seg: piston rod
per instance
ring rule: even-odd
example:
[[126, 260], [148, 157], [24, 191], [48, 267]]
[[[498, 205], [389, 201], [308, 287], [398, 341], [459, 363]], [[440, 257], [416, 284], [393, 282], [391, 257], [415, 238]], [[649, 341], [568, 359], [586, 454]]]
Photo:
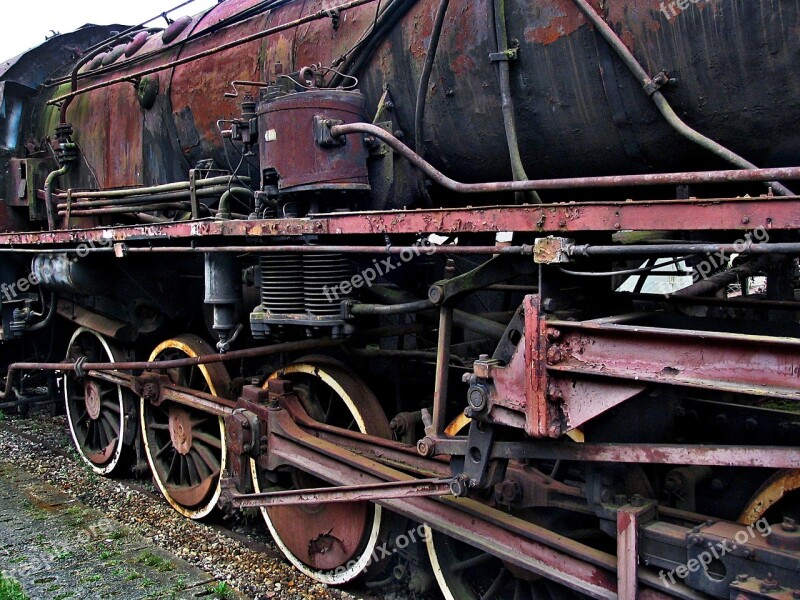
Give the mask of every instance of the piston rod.
[[240, 494], [230, 490], [223, 492], [222, 503], [229, 501], [234, 508], [256, 508], [274, 506], [302, 505], [326, 503], [344, 503], [358, 501], [374, 501], [401, 498], [443, 496], [450, 494], [451, 479], [434, 479], [419, 479], [404, 481], [394, 481], [361, 485], [321, 488], [250, 494]]

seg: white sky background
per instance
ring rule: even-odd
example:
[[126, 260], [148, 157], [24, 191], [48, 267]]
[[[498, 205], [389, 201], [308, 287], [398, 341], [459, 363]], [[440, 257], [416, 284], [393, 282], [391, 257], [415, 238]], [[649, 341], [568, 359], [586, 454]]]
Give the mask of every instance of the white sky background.
[[[2, 19], [0, 19], [0, 61], [13, 57], [44, 42], [46, 37], [52, 35], [51, 30], [63, 33], [70, 32], [88, 23], [97, 24], [116, 24], [135, 25], [164, 12], [182, 3], [182, 0], [127, 0], [123, 2], [86, 0], [2, 0]], [[173, 18], [186, 14], [193, 15], [217, 4], [217, 0], [196, 0], [190, 4], [169, 15]], [[165, 27], [166, 23], [162, 17], [152, 24], [157, 27]]]

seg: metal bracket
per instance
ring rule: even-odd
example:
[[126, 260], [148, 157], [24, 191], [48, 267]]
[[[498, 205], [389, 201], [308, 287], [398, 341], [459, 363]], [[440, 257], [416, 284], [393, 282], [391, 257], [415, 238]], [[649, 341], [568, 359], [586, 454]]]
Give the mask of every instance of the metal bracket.
[[515, 276], [534, 275], [539, 267], [526, 261], [515, 260], [516, 257], [505, 255], [498, 255], [474, 269], [451, 279], [438, 281], [429, 288], [428, 297], [433, 304], [440, 306], [457, 296], [479, 290], [510, 279]]
[[519, 48], [511, 48], [503, 52], [493, 53], [489, 53], [489, 59], [491, 63], [506, 62], [515, 61], [519, 59]]
[[575, 240], [558, 237], [550, 236], [545, 238], [539, 238], [535, 240], [534, 249], [534, 262], [537, 264], [544, 264], [567, 263], [571, 262], [572, 249], [575, 244]]
[[169, 378], [165, 375], [153, 372], [146, 372], [139, 376], [133, 379], [133, 384], [131, 388], [136, 394], [154, 406], [158, 406], [163, 402], [162, 387], [163, 382], [170, 383]]
[[670, 78], [667, 72], [662, 71], [644, 85], [644, 90], [648, 96], [651, 96], [665, 86], [671, 83], [675, 83], [676, 79]]
[[328, 119], [322, 116], [314, 116], [313, 129], [315, 141], [320, 147], [327, 148], [333, 148], [346, 145], [347, 136], [334, 137], [331, 133], [332, 127], [344, 124], [343, 120]]
[[466, 452], [464, 459], [464, 466], [463, 473], [468, 479], [470, 488], [485, 488], [488, 484], [489, 465], [495, 434], [494, 428], [478, 421], [471, 421]]

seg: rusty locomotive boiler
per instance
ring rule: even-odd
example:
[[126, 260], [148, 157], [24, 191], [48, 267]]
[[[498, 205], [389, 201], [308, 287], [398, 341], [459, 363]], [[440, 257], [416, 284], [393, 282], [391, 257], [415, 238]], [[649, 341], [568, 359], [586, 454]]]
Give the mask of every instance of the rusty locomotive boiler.
[[798, 6], [786, 1], [419, 0], [324, 2], [226, 0], [201, 15], [132, 26], [87, 26], [8, 61], [0, 69], [0, 318], [4, 378], [0, 410], [55, 401], [64, 406], [77, 455], [99, 475], [149, 474], [175, 510], [192, 519], [258, 507], [278, 547], [296, 568], [322, 583], [404, 587], [415, 596], [453, 599], [624, 598], [785, 598], [799, 595], [800, 453], [797, 448], [800, 354], [800, 225], [797, 57]]

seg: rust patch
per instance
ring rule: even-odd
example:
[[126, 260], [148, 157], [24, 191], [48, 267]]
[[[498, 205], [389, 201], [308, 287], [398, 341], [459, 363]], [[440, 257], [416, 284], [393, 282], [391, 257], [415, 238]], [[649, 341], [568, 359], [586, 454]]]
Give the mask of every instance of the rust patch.
[[[571, 0], [553, 0], [547, 3], [540, 2], [527, 4], [524, 10], [527, 26], [525, 32], [525, 38], [527, 42], [548, 45], [572, 34], [587, 23], [585, 18]], [[593, 6], [617, 32], [620, 37], [629, 48], [633, 48], [637, 40], [644, 39], [645, 33], [657, 31], [661, 28], [658, 3], [651, 0], [628, 0], [624, 2], [607, 3], [602, 9], [597, 1], [590, 2]]]
[[456, 75], [469, 75], [474, 73], [478, 67], [473, 56], [475, 49], [478, 45], [479, 38], [478, 34], [479, 28], [476, 23], [477, 11], [472, 3], [465, 3], [452, 24], [452, 36], [454, 40], [454, 47], [457, 57], [451, 64], [451, 70]]
[[549, 2], [526, 3], [523, 12], [527, 26], [525, 30], [525, 38], [527, 42], [549, 45], [573, 33], [587, 22], [572, 0], [553, 0]]
[[628, 48], [633, 49], [638, 39], [639, 43], [648, 38], [648, 34], [659, 31], [663, 17], [660, 15], [658, 3], [653, 0], [629, 0], [625, 2], [613, 3], [607, 8], [606, 20], [615, 30]]
[[408, 51], [411, 56], [418, 60], [423, 60], [426, 56], [433, 27], [433, 14], [428, 11], [421, 11], [413, 16], [411, 29], [412, 35], [407, 36], [410, 42]]

